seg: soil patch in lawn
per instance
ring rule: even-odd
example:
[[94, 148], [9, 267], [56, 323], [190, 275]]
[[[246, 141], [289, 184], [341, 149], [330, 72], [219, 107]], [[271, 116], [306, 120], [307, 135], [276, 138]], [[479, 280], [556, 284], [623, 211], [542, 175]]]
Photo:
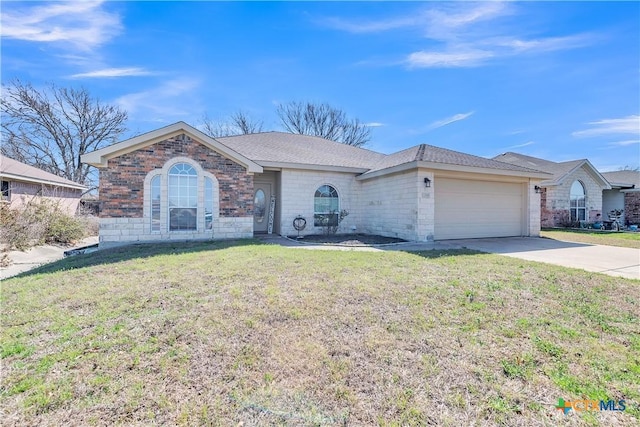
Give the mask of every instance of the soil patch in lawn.
[[308, 235], [298, 239], [297, 236], [287, 236], [290, 238], [305, 243], [313, 243], [352, 246], [366, 246], [399, 243], [406, 242], [406, 240], [390, 237], [386, 237], [377, 235], [357, 234], [336, 234], [334, 235]]

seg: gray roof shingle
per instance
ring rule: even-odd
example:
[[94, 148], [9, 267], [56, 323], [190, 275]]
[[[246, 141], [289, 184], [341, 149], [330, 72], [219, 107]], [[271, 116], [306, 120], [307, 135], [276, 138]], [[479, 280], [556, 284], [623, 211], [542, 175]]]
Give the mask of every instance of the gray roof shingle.
[[508, 152], [494, 157], [493, 159], [498, 161], [520, 166], [534, 169], [552, 174], [552, 180], [557, 181], [578, 166], [586, 161], [586, 159], [582, 159], [563, 162], [555, 162], [547, 160], [511, 152]]
[[372, 165], [385, 158], [384, 154], [331, 141], [318, 137], [278, 132], [266, 132], [253, 134], [215, 138], [222, 144], [258, 163], [265, 162], [290, 163], [323, 166], [335, 166], [366, 169], [370, 169]]
[[624, 170], [626, 171], [621, 171], [605, 172], [601, 174], [611, 183], [614, 184], [625, 184], [628, 186], [634, 185], [636, 188], [640, 188], [640, 171]]
[[447, 149], [425, 144], [421, 144], [387, 156], [376, 164], [368, 173], [372, 173], [376, 171], [416, 161], [428, 162], [452, 165], [511, 171], [518, 172], [540, 172], [530, 167], [515, 165]]

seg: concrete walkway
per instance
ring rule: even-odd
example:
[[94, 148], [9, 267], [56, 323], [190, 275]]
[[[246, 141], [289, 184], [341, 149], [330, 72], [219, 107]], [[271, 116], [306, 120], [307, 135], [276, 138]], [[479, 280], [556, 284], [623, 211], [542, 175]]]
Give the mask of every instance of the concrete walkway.
[[634, 279], [640, 279], [640, 249], [627, 248], [560, 241], [552, 239], [529, 237], [495, 238], [452, 240], [432, 242], [410, 242], [370, 247], [340, 246], [316, 244], [307, 244], [298, 242], [278, 236], [270, 236], [262, 239], [266, 242], [304, 249], [355, 251], [374, 251], [397, 250], [408, 251], [460, 249], [464, 248], [503, 255], [522, 259], [581, 269], [594, 272]]
[[56, 261], [64, 257], [64, 252], [74, 248], [92, 245], [98, 243], [98, 236], [85, 238], [73, 247], [67, 247], [48, 245], [38, 246], [25, 251], [9, 251], [9, 256], [13, 263], [5, 268], [0, 268], [0, 280], [8, 278], [37, 267], [41, 265]]

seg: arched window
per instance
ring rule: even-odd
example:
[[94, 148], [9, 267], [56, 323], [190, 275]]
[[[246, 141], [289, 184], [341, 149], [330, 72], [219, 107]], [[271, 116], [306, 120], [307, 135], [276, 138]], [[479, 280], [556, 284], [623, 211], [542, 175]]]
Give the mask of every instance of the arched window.
[[583, 184], [579, 181], [574, 181], [571, 187], [570, 192], [570, 213], [572, 222], [586, 220], [586, 195], [585, 190]]
[[170, 231], [183, 230], [197, 230], [197, 204], [198, 200], [197, 183], [197, 172], [192, 166], [186, 163], [178, 163], [170, 169], [168, 179], [168, 194], [169, 228]]
[[340, 211], [338, 194], [335, 188], [329, 185], [322, 185], [316, 190], [314, 200], [314, 226], [338, 226], [338, 216]]

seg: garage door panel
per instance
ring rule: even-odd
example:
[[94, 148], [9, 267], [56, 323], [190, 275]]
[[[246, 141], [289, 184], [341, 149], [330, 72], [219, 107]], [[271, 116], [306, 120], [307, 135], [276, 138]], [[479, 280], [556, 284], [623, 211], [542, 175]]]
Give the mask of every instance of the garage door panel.
[[439, 240], [446, 239], [518, 236], [522, 234], [523, 210], [522, 184], [436, 178], [435, 187], [435, 238]]

